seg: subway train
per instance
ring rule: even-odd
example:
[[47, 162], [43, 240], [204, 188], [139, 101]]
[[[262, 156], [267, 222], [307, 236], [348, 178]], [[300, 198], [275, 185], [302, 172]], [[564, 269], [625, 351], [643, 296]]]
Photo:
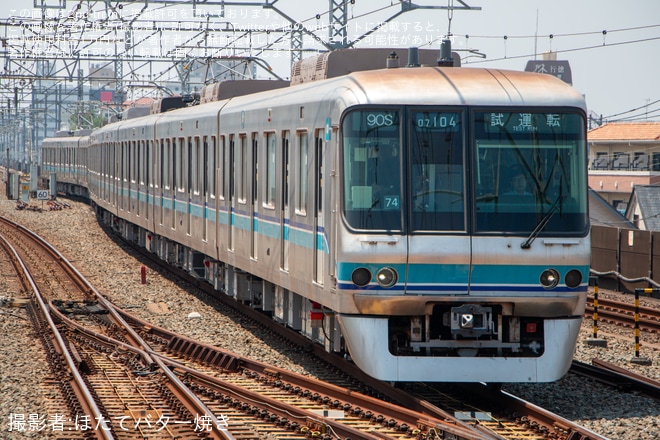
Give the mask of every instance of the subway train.
[[587, 196], [586, 104], [582, 95], [552, 75], [494, 69], [442, 66], [432, 63], [400, 67], [386, 61], [382, 51], [350, 50], [326, 53], [294, 64], [290, 81], [226, 81], [204, 88], [195, 106], [180, 97], [158, 100], [150, 111], [124, 117], [88, 133], [63, 133], [43, 141], [41, 173], [60, 192], [88, 197], [101, 221], [161, 258], [210, 283], [218, 292], [261, 310], [336, 354], [346, 356], [369, 375], [390, 382], [549, 382], [562, 378], [572, 361], [586, 299], [591, 248]]

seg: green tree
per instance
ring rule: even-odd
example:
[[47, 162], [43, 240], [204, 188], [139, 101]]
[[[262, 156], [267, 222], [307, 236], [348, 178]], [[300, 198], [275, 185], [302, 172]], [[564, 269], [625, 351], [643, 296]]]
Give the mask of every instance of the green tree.
[[91, 129], [101, 127], [106, 123], [108, 118], [105, 110], [101, 106], [99, 102], [89, 101], [78, 101], [69, 109], [70, 115], [68, 120], [70, 129], [72, 131], [80, 129]]

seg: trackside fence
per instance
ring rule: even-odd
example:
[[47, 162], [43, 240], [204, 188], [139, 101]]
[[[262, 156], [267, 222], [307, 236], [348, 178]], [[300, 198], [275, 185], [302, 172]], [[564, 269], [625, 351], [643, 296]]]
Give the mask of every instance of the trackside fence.
[[592, 235], [592, 250], [591, 275], [601, 288], [616, 290], [631, 293], [638, 289], [660, 286], [654, 279], [660, 280], [660, 231], [650, 231], [593, 225], [591, 229]]

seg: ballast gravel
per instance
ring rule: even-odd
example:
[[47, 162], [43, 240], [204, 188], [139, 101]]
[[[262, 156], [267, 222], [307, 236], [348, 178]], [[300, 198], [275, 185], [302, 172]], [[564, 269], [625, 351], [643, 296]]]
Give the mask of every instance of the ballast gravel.
[[[260, 335], [259, 331], [242, 324], [239, 317], [222, 314], [198, 298], [178, 282], [150, 269], [146, 271], [146, 285], [141, 282], [142, 263], [101, 228], [90, 205], [61, 198], [69, 207], [54, 211], [15, 210], [16, 202], [6, 199], [3, 190], [0, 199], [0, 214], [28, 227], [51, 243], [100, 291], [116, 304], [155, 324], [234, 352], [304, 374], [312, 374], [296, 361], [296, 351]], [[546, 384], [504, 384], [504, 389], [581, 425], [597, 434], [613, 440], [660, 440], [660, 401], [619, 390], [570, 374], [558, 382]], [[0, 337], [2, 341], [0, 358], [0, 439], [59, 438], [47, 423], [37, 430], [37, 417], [46, 422], [52, 417], [45, 402], [47, 389], [42, 386], [50, 380], [42, 362], [33, 360], [44, 358], [40, 344], [36, 344], [30, 323], [22, 309], [0, 308]], [[652, 365], [639, 365], [630, 361], [635, 355], [633, 330], [600, 323], [598, 327], [598, 338], [606, 341], [607, 347], [588, 345], [587, 341], [593, 337], [593, 322], [584, 318], [574, 359], [587, 363], [597, 358], [631, 369], [640, 374], [660, 380], [660, 336], [642, 333], [640, 356], [650, 360]], [[612, 297], [632, 301], [632, 296], [600, 290], [601, 297]], [[0, 293], [5, 291], [4, 277], [0, 277]], [[642, 300], [654, 307], [660, 307], [660, 302]]]

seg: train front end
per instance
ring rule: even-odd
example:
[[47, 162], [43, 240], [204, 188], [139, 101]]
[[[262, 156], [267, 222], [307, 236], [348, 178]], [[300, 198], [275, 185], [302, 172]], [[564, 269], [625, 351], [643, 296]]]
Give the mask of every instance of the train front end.
[[342, 118], [340, 163], [342, 220], [337, 245], [337, 292], [351, 298], [356, 310], [337, 315], [352, 360], [370, 375], [388, 381], [519, 382], [548, 382], [560, 379], [570, 367], [585, 305], [590, 261], [590, 242], [587, 194], [586, 129], [584, 109], [577, 106], [531, 104], [504, 105], [481, 103], [473, 105], [363, 105], [347, 110]]

